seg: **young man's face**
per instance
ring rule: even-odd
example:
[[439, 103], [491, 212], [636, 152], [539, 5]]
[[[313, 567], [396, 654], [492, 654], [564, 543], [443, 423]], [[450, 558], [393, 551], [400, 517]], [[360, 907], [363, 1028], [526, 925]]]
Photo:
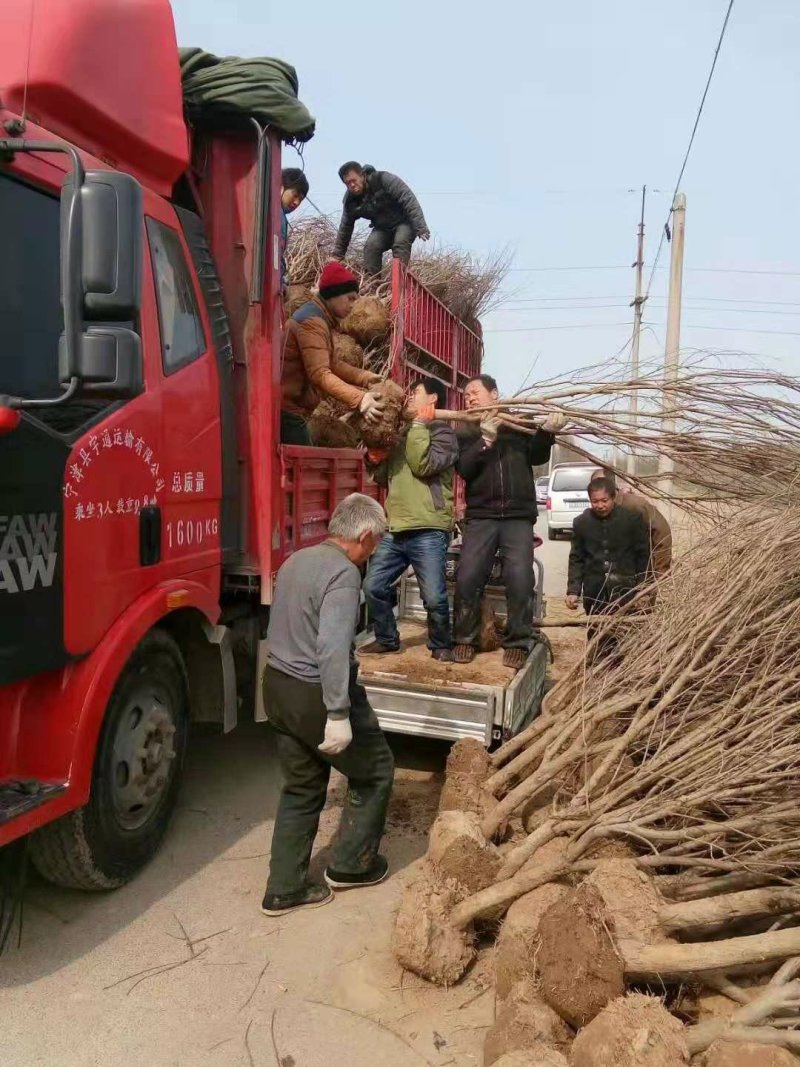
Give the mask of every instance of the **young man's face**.
[[302, 203], [305, 197], [295, 189], [288, 188], [282, 190], [281, 199], [281, 203], [283, 208], [286, 213], [293, 213]]
[[489, 406], [498, 399], [498, 394], [497, 390], [488, 390], [481, 380], [480, 379], [469, 382], [465, 389], [464, 395], [466, 408], [471, 409]]
[[436, 394], [429, 393], [426, 389], [423, 383], [418, 383], [414, 388], [409, 391], [409, 408], [415, 413], [430, 404], [438, 405], [438, 398]]
[[339, 320], [346, 318], [358, 298], [357, 292], [349, 292], [327, 299], [325, 302], [332, 314]]
[[348, 171], [342, 179], [349, 192], [355, 195], [361, 195], [364, 191], [366, 184], [365, 174], [355, 171]]
[[593, 512], [600, 518], [604, 518], [611, 514], [615, 505], [615, 498], [604, 489], [595, 490], [590, 493], [590, 505]]

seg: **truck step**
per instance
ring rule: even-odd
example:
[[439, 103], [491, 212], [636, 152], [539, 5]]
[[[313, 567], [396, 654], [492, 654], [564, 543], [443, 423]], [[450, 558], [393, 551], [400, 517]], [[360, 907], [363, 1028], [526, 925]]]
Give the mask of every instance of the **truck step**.
[[47, 783], [31, 779], [25, 780], [7, 780], [0, 782], [0, 825], [20, 816], [37, 807], [65, 791], [67, 783]]

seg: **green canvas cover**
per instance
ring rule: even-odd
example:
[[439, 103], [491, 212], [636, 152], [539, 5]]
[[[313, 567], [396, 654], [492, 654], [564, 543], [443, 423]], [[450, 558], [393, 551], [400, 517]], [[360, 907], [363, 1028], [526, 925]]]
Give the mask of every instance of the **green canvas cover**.
[[306, 142], [314, 135], [315, 119], [297, 97], [299, 85], [296, 71], [291, 65], [279, 59], [266, 57], [252, 58], [218, 57], [197, 48], [180, 49], [180, 57], [184, 102], [187, 118], [194, 126], [221, 129], [244, 125], [252, 116], [261, 124], [277, 128], [286, 142]]

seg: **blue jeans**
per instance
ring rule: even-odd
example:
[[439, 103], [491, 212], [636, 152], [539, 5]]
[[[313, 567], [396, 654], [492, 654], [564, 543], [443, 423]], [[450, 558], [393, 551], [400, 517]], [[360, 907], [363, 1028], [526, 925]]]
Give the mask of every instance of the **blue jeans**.
[[367, 603], [374, 625], [375, 639], [390, 648], [398, 648], [400, 641], [396, 621], [393, 611], [396, 604], [395, 582], [409, 565], [413, 568], [428, 617], [428, 646], [431, 650], [452, 648], [452, 634], [445, 576], [446, 555], [451, 535], [444, 530], [422, 529], [397, 533], [386, 533], [371, 560], [364, 587]]

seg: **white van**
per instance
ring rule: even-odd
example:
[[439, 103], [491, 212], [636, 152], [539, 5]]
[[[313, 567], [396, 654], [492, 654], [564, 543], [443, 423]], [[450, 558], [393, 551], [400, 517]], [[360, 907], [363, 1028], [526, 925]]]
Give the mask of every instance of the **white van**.
[[560, 532], [571, 532], [574, 518], [589, 506], [589, 500], [587, 488], [595, 467], [573, 464], [555, 466], [551, 472], [549, 481], [546, 506], [548, 519], [548, 540], [555, 540]]

